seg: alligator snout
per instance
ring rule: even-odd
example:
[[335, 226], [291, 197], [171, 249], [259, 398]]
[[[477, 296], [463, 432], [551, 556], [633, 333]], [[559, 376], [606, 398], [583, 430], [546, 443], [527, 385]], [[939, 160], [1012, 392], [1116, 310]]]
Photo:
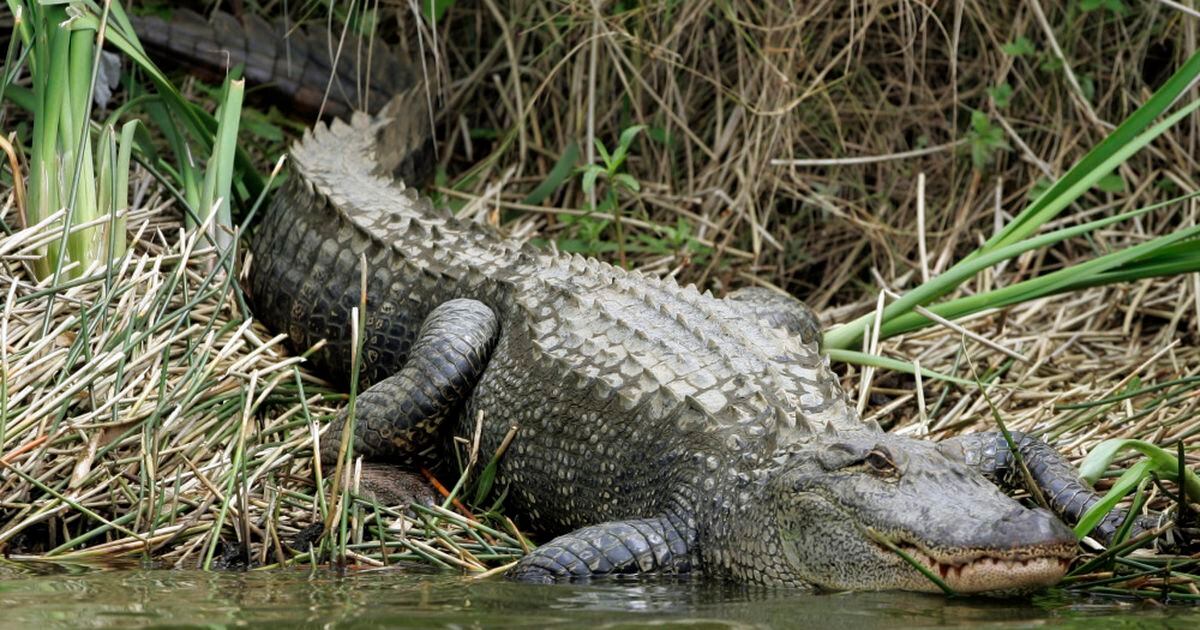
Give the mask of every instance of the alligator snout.
[[986, 535], [986, 539], [1013, 550], [1027, 549], [1031, 550], [1063, 547], [1072, 548], [1076, 542], [1074, 532], [1051, 512], [1043, 508], [1030, 509], [1020, 506], [1016, 506], [1001, 518], [988, 526], [989, 531]]
[[[965, 537], [964, 546], [957, 548], [933, 548], [916, 545], [904, 545], [911, 556], [941, 578], [950, 588], [960, 593], [989, 593], [998, 594], [1024, 592], [1051, 585], [1059, 581], [1067, 571], [1076, 543], [1073, 531], [1047, 510], [1015, 506], [997, 518], [983, 522]], [[913, 588], [935, 592], [933, 584], [918, 583]]]

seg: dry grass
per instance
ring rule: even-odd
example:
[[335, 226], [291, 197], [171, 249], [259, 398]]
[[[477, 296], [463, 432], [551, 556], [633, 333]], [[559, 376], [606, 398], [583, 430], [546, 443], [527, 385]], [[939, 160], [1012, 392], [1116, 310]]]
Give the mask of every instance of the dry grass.
[[[522, 203], [572, 142], [581, 146], [581, 163], [594, 161], [593, 137], [612, 147], [621, 131], [637, 123], [652, 129], [635, 144], [626, 170], [642, 183], [640, 194], [622, 194], [621, 216], [634, 222], [625, 237], [633, 245], [671, 240], [662, 229], [683, 220], [711, 254], [647, 251], [631, 264], [719, 290], [751, 283], [774, 283], [823, 311], [875, 293], [875, 271], [895, 290], [914, 284], [924, 264], [934, 274], [979, 244], [1003, 218], [1018, 212], [1038, 179], [1060, 175], [1149, 95], [1194, 48], [1196, 21], [1152, 2], [1121, 19], [1105, 11], [1047, 9], [1045, 29], [1031, 3], [936, 3], [932, 9], [914, 1], [792, 3], [663, 2], [622, 12], [619, 7], [641, 3], [511, 0], [498, 11], [455, 6], [432, 35], [416, 38], [411, 14], [398, 12], [403, 43], [436, 42], [440, 89], [440, 159], [453, 179], [440, 191], [456, 201], [468, 197], [479, 216], [502, 210], [501, 218], [552, 239], [578, 236], [578, 223], [564, 223], [563, 210], [586, 210], [590, 202], [575, 176], [535, 208]], [[1194, 188], [1196, 126], [1193, 119], [1120, 169], [1127, 194], [1093, 193], [1082, 211], [1111, 212], [1145, 205]], [[988, 167], [977, 169], [971, 158], [971, 109], [986, 112], [1010, 149], [992, 151]], [[1030, 273], [1091, 252], [1090, 245], [1077, 243], [1027, 267]], [[1161, 233], [1179, 221], [1171, 209], [1133, 227], [1138, 235]], [[1005, 83], [1014, 89], [1008, 105], [997, 107], [987, 90]], [[1035, 52], [1013, 57], [1001, 49], [1024, 36]], [[917, 180], [924, 173], [925, 230], [919, 230]], [[832, 311], [837, 322], [868, 305]], [[1073, 82], [1059, 65], [1056, 48], [1069, 60]], [[918, 234], [924, 234], [929, 256], [921, 261]], [[604, 240], [615, 239], [615, 226], [608, 226]]]
[[[284, 549], [300, 530], [325, 516], [338, 493], [326, 499], [313, 489], [314, 444], [320, 430], [346, 398], [301, 369], [302, 358], [289, 356], [281, 347], [284, 335], [273, 336], [245, 315], [238, 289], [209, 248], [198, 248], [198, 238], [184, 236], [179, 218], [156, 199], [146, 199], [128, 221], [134, 227], [132, 254], [110, 273], [98, 268], [54, 292], [34, 282], [27, 262], [36, 247], [59, 232], [38, 225], [0, 240], [4, 296], [0, 335], [4, 368], [0, 415], [0, 545], [9, 557], [71, 561], [141, 556], [169, 566], [262, 565], [311, 559]], [[389, 545], [347, 550], [348, 560], [369, 565], [409, 558], [479, 572], [522, 552], [514, 530], [500, 531], [439, 507], [406, 516], [361, 502], [352, 511], [359, 544], [364, 530], [388, 540]]]
[[[1004, 3], [808, 3], [686, 2], [619, 12], [617, 2], [487, 1], [453, 8], [436, 28], [415, 25], [405, 7], [383, 23], [381, 35], [424, 50], [439, 84], [439, 157], [450, 178], [435, 190], [470, 216], [504, 224], [514, 234], [568, 243], [584, 230], [577, 219], [592, 202], [573, 176], [537, 205], [524, 202], [572, 142], [590, 162], [594, 137], [609, 145], [631, 124], [648, 125], [627, 166], [642, 190], [620, 195], [627, 264], [721, 290], [750, 283], [774, 285], [805, 298], [832, 324], [874, 308], [879, 287], [901, 292], [972, 249], [1020, 207], [1039, 178], [1060, 174], [1130, 111], [1194, 48], [1196, 22], [1152, 2], [1127, 17]], [[100, 272], [53, 294], [30, 282], [26, 257], [40, 236], [23, 232], [0, 241], [3, 284], [4, 407], [0, 427], [0, 546], [31, 557], [72, 559], [146, 555], [167, 564], [202, 565], [208, 555], [268, 565], [290, 555], [283, 543], [330, 509], [313, 488], [313, 436], [344, 399], [283, 352], [277, 339], [250, 321], [212, 254], [181, 236], [172, 212], [145, 198], [128, 223], [138, 235], [130, 257], [110, 279]], [[976, 337], [942, 327], [884, 342], [882, 353], [962, 376], [996, 374], [991, 397], [1011, 428], [1041, 433], [1076, 460], [1102, 439], [1123, 436], [1187, 445], [1193, 469], [1199, 430], [1194, 383], [1152, 391], [1154, 385], [1197, 376], [1200, 291], [1195, 276], [1080, 292], [980, 315], [960, 324]], [[373, 507], [358, 503], [354, 531], [390, 541], [353, 548], [349, 559], [369, 563], [411, 558], [474, 571], [502, 564], [521, 552], [519, 536], [496, 514], [469, 521], [444, 510], [420, 515], [411, 530], [385, 531]], [[995, 427], [981, 393], [884, 374], [864, 377], [851, 368], [845, 384], [867, 412], [898, 432], [936, 437]], [[1121, 168], [1125, 194], [1094, 193], [1063, 222], [1129, 209], [1194, 189], [1196, 121], [1188, 121]], [[1029, 256], [984, 274], [964, 292], [1009, 284], [1093, 254], [1195, 222], [1194, 207], [1159, 211], [1119, 230]], [[986, 111], [1011, 149], [994, 151], [983, 169], [971, 162], [970, 109]], [[1016, 58], [1001, 49], [1023, 35], [1038, 52]], [[1064, 407], [1141, 389], [1140, 396], [1080, 409]], [[1010, 105], [996, 104], [987, 89], [1005, 83], [1015, 88]], [[682, 220], [698, 247], [679, 248], [671, 232]], [[1073, 70], [1042, 69], [1064, 56]], [[1173, 505], [1156, 486], [1155, 508]], [[611, 245], [617, 226], [610, 225], [599, 240]]]

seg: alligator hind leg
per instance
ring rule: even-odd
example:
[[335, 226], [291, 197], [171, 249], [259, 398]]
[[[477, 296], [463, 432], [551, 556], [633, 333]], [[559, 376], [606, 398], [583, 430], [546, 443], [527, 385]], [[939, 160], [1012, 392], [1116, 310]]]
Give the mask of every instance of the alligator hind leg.
[[[1064, 456], [1040, 439], [1020, 432], [1010, 432], [1011, 437], [1038, 490], [1045, 498], [1050, 508], [1063, 520], [1073, 525], [1102, 497], [1080, 478], [1076, 470]], [[949, 457], [964, 462], [1001, 487], [1034, 491], [1028, 486], [1002, 432], [987, 432], [958, 436], [939, 443], [938, 448]], [[1091, 535], [1105, 544], [1109, 544], [1126, 518], [1127, 511], [1115, 508], [1096, 526]], [[1133, 524], [1132, 535], [1153, 527], [1152, 519], [1140, 517]]]
[[781, 328], [793, 335], [797, 335], [806, 343], [820, 343], [822, 332], [819, 317], [805, 304], [796, 298], [762, 287], [745, 287], [729, 294], [726, 299], [747, 310], [748, 314], [763, 325], [774, 328]]
[[509, 574], [511, 579], [530, 582], [550, 582], [608, 576], [644, 573], [675, 574], [688, 572], [691, 568], [695, 534], [682, 521], [666, 516], [654, 518], [608, 522], [586, 527], [558, 537], [539, 547], [519, 561]]
[[[425, 485], [394, 464], [412, 464], [419, 452], [432, 443], [442, 423], [459, 411], [485, 368], [497, 336], [498, 326], [494, 313], [484, 304], [474, 300], [459, 299], [449, 301], [435, 308], [424, 321], [402, 369], [368, 388], [357, 396], [353, 445], [355, 456], [362, 456], [367, 462], [363, 467], [363, 489], [385, 504], [404, 503], [427, 492]], [[321, 460], [328, 465], [336, 462], [349, 412], [343, 409], [321, 440]]]

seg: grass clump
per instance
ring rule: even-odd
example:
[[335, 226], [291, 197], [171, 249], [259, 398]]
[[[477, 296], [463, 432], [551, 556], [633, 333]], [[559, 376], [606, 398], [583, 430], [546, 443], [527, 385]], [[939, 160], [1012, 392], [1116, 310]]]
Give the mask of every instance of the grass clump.
[[32, 85], [33, 126], [32, 130], [28, 205], [24, 210], [27, 225], [49, 222], [61, 229], [61, 237], [44, 245], [33, 262], [38, 278], [76, 277], [92, 265], [107, 263], [107, 255], [120, 255], [124, 248], [124, 226], [120, 218], [127, 188], [128, 150], [118, 150], [111, 127], [95, 145], [90, 130], [93, 95], [99, 78], [101, 29], [74, 28], [65, 5], [10, 1], [8, 5], [15, 18], [8, 59], [13, 59], [12, 49], [19, 40], [24, 42]]
[[[268, 335], [241, 311], [232, 275], [219, 273], [232, 250], [219, 251], [206, 237], [208, 224], [193, 232], [181, 231], [181, 220], [160, 197], [151, 196], [128, 216], [133, 237], [129, 251], [109, 276], [98, 270], [59, 288], [50, 313], [50, 335], [40, 335], [41, 317], [50, 293], [21, 271], [7, 279], [0, 333], [5, 368], [0, 423], [0, 508], [3, 512], [0, 541], [11, 559], [75, 561], [139, 558], [165, 566], [270, 566], [312, 562], [322, 557], [289, 547], [301, 531], [324, 514], [322, 492], [311, 484], [320, 420], [332, 416], [346, 397], [299, 368], [303, 360], [282, 351], [283, 335]], [[502, 517], [466, 517], [437, 507], [406, 516], [361, 500], [347, 500], [348, 537], [343, 548], [347, 563], [377, 565], [383, 561], [416, 560], [480, 572], [520, 554], [519, 536]], [[7, 236], [0, 252], [5, 263], [26, 258], [48, 234], [45, 226]], [[347, 466], [346, 488], [355, 488], [353, 467]], [[382, 538], [382, 543], [363, 543], [364, 531]]]

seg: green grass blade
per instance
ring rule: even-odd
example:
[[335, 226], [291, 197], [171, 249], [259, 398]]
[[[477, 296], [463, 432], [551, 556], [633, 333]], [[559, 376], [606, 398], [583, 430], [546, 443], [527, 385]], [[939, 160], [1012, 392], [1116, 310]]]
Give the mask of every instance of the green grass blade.
[[[955, 265], [944, 273], [915, 288], [887, 306], [883, 311], [882, 318], [885, 327], [896, 318], [910, 312], [914, 306], [923, 306], [952, 291], [982, 270], [1000, 262], [1014, 258], [1024, 252], [1054, 244], [1145, 213], [1160, 206], [1156, 205], [1039, 235], [986, 253]], [[824, 335], [823, 348], [850, 349], [873, 323], [875, 313], [871, 312], [849, 323], [831, 330]]]
[[1113, 156], [1123, 151], [1155, 119], [1171, 106], [1200, 75], [1200, 52], [1192, 55], [1148, 100], [1023, 211], [990, 239], [977, 251], [976, 255], [1022, 240], [1058, 214], [1104, 175], [1112, 171], [1109, 165]]
[[[832, 360], [856, 365], [869, 366], [911, 374], [915, 374], [913, 363], [857, 351], [838, 349], [829, 349], [825, 351]], [[921, 368], [921, 373], [923, 377], [945, 381], [966, 386], [976, 386], [975, 381], [945, 374], [925, 368]]]
[[[69, 223], [73, 225], [90, 222], [99, 217], [92, 145], [90, 137], [90, 116], [100, 60], [100, 50], [96, 43], [97, 31], [77, 29], [70, 32], [70, 72], [67, 78], [70, 118], [66, 123], [70, 126], [62, 131], [64, 141], [71, 143], [63, 148], [74, 147], [74, 161], [68, 197], [72, 203]], [[70, 259], [81, 263], [71, 275], [76, 276], [103, 257], [103, 230], [99, 226], [80, 231], [74, 231], [66, 238]]]
[[1091, 532], [1103, 519], [1107, 514], [1111, 512], [1124, 497], [1136, 488], [1141, 481], [1154, 469], [1154, 464], [1148, 460], [1144, 460], [1125, 471], [1108, 492], [1081, 517], [1074, 530], [1077, 537], [1081, 538]]
[[[951, 320], [992, 308], [998, 308], [1037, 299], [1058, 293], [1086, 284], [1100, 274], [1146, 258], [1162, 248], [1190, 239], [1200, 237], [1200, 226], [1194, 226], [1152, 240], [1038, 277], [988, 292], [967, 296], [927, 307], [935, 314]], [[881, 337], [885, 338], [921, 328], [932, 322], [918, 313], [906, 313], [887, 320], [881, 327]], [[988, 260], [987, 255], [978, 260]]]
[[570, 178], [579, 156], [579, 146], [573, 142], [568, 145], [547, 176], [522, 202], [527, 205], [535, 205], [539, 204], [556, 191], [566, 181]]
[[232, 246], [232, 224], [230, 206], [234, 165], [237, 145], [237, 137], [244, 94], [244, 80], [227, 80], [218, 112], [218, 126], [216, 142], [208, 164], [204, 189], [200, 205], [201, 221], [205, 221], [210, 213], [217, 212], [216, 220], [211, 224], [213, 242], [221, 252]]
[[[186, 203], [183, 209], [189, 221], [199, 222], [201, 199], [203, 188], [203, 178], [188, 148], [187, 140], [172, 114], [172, 111], [162, 99], [156, 99], [146, 104], [146, 111], [154, 125], [164, 137], [167, 144], [176, 157], [177, 165], [176, 175], [179, 181], [179, 189]], [[170, 166], [164, 162], [161, 166]]]
[[1200, 240], [1191, 239], [1155, 250], [1152, 254], [1086, 278], [1082, 278], [1064, 288], [1065, 291], [1138, 280], [1151, 277], [1162, 277], [1189, 273], [1200, 272]]
[[[1127, 450], [1135, 450], [1145, 456], [1152, 466], [1152, 470], [1164, 478], [1178, 480], [1179, 461], [1175, 455], [1156, 445], [1142, 440], [1130, 439], [1111, 439], [1103, 442], [1091, 451], [1080, 466], [1080, 476], [1090, 483], [1095, 483], [1121, 452]], [[1182, 484], [1188, 496], [1195, 500], [1200, 500], [1200, 477], [1185, 467], [1186, 478]]]
[[126, 248], [126, 214], [129, 208], [128, 194], [129, 186], [129, 177], [133, 147], [136, 143], [135, 136], [141, 121], [133, 120], [125, 123], [122, 128], [118, 145], [117, 161], [115, 167], [116, 176], [115, 201], [112, 211], [116, 216], [111, 226], [113, 248], [110, 254], [110, 260], [116, 259], [124, 255]]

